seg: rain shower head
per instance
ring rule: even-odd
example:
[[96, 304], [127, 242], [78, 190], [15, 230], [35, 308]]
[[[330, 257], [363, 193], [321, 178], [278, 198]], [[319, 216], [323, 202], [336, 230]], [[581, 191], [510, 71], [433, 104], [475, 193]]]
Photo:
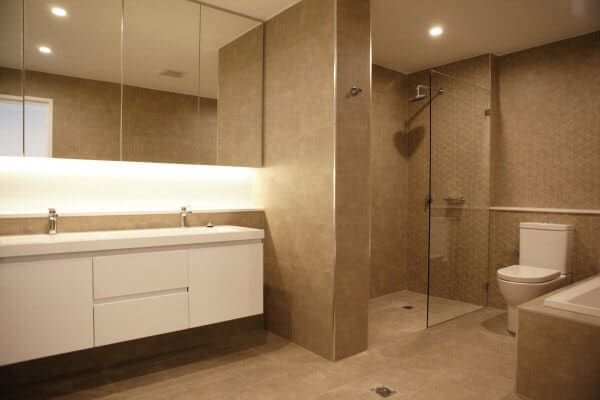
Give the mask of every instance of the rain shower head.
[[417, 88], [417, 91], [416, 96], [412, 97], [409, 101], [410, 102], [414, 102], [419, 101], [428, 97], [427, 93], [426, 95], [426, 89], [427, 91], [428, 87], [423, 85], [417, 85], [416, 90]]
[[[417, 95], [408, 100], [410, 101], [408, 102], [416, 102], [426, 98], [429, 97], [428, 94], [426, 94], [429, 87], [424, 85], [417, 85]], [[445, 89], [441, 88], [437, 90], [437, 94], [440, 95], [444, 94], [444, 90]]]

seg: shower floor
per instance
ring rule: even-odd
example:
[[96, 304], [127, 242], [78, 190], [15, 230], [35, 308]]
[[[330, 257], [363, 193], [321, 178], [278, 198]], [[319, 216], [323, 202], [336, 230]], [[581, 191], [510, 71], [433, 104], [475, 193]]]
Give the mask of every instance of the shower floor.
[[[423, 329], [426, 323], [427, 303], [427, 295], [406, 290], [376, 298], [370, 300], [370, 313], [373, 314], [392, 312], [394, 308], [400, 307], [400, 311], [405, 313], [407, 310], [402, 308], [405, 304], [414, 307], [410, 311], [414, 314], [410, 316], [411, 322], [401, 321], [402, 324], [406, 323], [416, 329]], [[435, 325], [461, 316], [483, 308], [482, 306], [431, 296], [429, 307], [429, 325]]]

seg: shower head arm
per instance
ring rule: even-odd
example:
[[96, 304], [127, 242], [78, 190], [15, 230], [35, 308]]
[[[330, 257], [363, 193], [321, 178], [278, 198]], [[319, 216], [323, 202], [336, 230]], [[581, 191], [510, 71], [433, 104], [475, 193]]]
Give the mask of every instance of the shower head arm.
[[[417, 89], [417, 93], [415, 97], [412, 98], [408, 101], [413, 102], [415, 102], [426, 98], [430, 96], [426, 93], [422, 93], [422, 90], [427, 90], [431, 88], [428, 86], [419, 84], [416, 88]], [[436, 95], [440, 95], [444, 94], [445, 90], [443, 88], [439, 88], [436, 92]]]

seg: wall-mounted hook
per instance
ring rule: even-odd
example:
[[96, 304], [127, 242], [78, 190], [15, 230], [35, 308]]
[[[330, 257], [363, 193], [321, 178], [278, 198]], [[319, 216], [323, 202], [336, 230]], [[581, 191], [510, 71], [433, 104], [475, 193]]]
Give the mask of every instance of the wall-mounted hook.
[[350, 93], [352, 97], [358, 96], [362, 91], [362, 89], [357, 87], [352, 87]]

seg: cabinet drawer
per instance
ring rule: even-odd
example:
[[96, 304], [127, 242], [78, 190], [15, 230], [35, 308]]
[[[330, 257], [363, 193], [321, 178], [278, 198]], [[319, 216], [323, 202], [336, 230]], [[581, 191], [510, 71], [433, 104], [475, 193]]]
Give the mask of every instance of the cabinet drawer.
[[94, 298], [99, 299], [160, 291], [165, 290], [184, 288], [188, 286], [188, 250], [175, 250], [173, 251], [160, 251], [117, 255], [99, 256], [93, 258], [94, 290]]
[[188, 315], [188, 292], [182, 292], [135, 299], [98, 304], [94, 305], [94, 322], [95, 346], [99, 346], [185, 329], [189, 328]]

